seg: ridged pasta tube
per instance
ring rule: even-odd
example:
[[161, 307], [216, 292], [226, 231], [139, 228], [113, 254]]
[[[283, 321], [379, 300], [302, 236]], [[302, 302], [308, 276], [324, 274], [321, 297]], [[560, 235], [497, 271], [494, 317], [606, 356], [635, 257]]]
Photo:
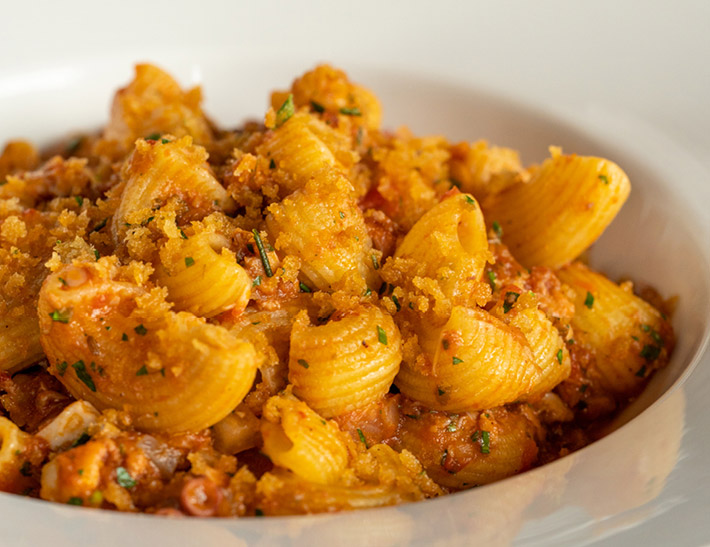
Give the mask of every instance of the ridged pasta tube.
[[264, 407], [261, 428], [264, 445], [263, 452], [271, 459], [274, 464], [288, 469], [305, 480], [319, 484], [332, 484], [337, 483], [348, 464], [348, 452], [345, 435], [333, 421], [326, 421], [305, 403], [292, 397], [284, 396], [274, 396], [269, 399]]
[[559, 270], [558, 277], [574, 291], [575, 313], [571, 321], [576, 343], [592, 349], [594, 366], [587, 373], [607, 391], [618, 397], [626, 397], [637, 392], [652, 371], [666, 364], [674, 343], [673, 333], [669, 322], [651, 305], [602, 275], [591, 270], [580, 263], [574, 263]]
[[525, 400], [537, 400], [569, 376], [571, 369], [571, 363], [568, 351], [562, 338], [557, 330], [547, 317], [544, 312], [539, 309], [537, 299], [534, 293], [522, 291], [516, 287], [510, 287], [509, 291], [505, 286], [501, 291], [501, 300], [489, 312], [509, 325], [519, 329], [524, 335], [533, 353], [534, 360], [540, 370], [540, 374], [535, 378], [533, 388], [525, 396]]
[[422, 325], [417, 331], [425, 362], [410, 362], [404, 361], [395, 382], [401, 392], [433, 409], [455, 412], [491, 408], [515, 401], [531, 391], [540, 372], [528, 343], [519, 330], [510, 327], [484, 310], [459, 306], [455, 306], [447, 323], [442, 327], [434, 328], [429, 325]]
[[[40, 293], [38, 309], [42, 343], [50, 363], [49, 371], [58, 378], [75, 398], [86, 400], [100, 410], [111, 408], [127, 410], [138, 430], [171, 432], [203, 429], [212, 425], [230, 413], [251, 388], [259, 359], [251, 344], [235, 338], [224, 328], [209, 324], [189, 313], [169, 311], [161, 289], [149, 291], [133, 282], [121, 280], [116, 267], [108, 258], [97, 263], [68, 265], [47, 278]], [[61, 280], [73, 280], [69, 286]]]
[[111, 227], [115, 243], [121, 243], [129, 227], [128, 216], [133, 212], [162, 206], [171, 196], [176, 196], [189, 205], [189, 215], [184, 220], [199, 219], [218, 208], [228, 211], [234, 210], [234, 202], [215, 177], [207, 163], [208, 154], [204, 148], [193, 144], [191, 137], [184, 137], [176, 141], [164, 140], [155, 141], [143, 139], [136, 141], [135, 148], [122, 167], [121, 176], [126, 182], [119, 205], [113, 217]]
[[372, 250], [372, 244], [363, 216], [351, 191], [352, 187], [347, 179], [335, 171], [331, 171], [309, 181], [302, 189], [298, 190], [279, 203], [272, 204], [268, 209], [267, 228], [277, 250], [299, 257], [302, 261], [301, 271], [308, 284], [321, 290], [332, 291], [352, 283], [359, 290], [365, 290], [367, 284], [373, 284], [376, 277], [374, 266], [379, 267], [379, 253]]
[[630, 191], [629, 179], [617, 164], [603, 158], [572, 155], [564, 155], [557, 149], [552, 148], [552, 157], [546, 160], [534, 173], [530, 182], [513, 185], [485, 204], [484, 211], [486, 221], [490, 224], [497, 222], [502, 229], [503, 241], [518, 260], [526, 266], [541, 265], [556, 267], [563, 265], [575, 259], [595, 241], [614, 218], [627, 198]]
[[235, 254], [228, 249], [228, 241], [225, 237], [213, 232], [202, 232], [185, 239], [171, 239], [161, 251], [161, 263], [156, 266], [155, 277], [157, 283], [168, 289], [168, 299], [175, 304], [175, 310], [188, 311], [203, 317], [212, 317], [227, 310], [235, 308], [242, 310], [246, 307], [251, 294], [252, 280], [246, 272], [237, 262]]
[[433, 207], [417, 221], [396, 250], [395, 257], [415, 260], [420, 269], [420, 274], [437, 280], [446, 296], [451, 298], [466, 292], [470, 282], [480, 279], [486, 262], [490, 256], [484, 219], [477, 201], [467, 194], [455, 194], [445, 199]]
[[291, 330], [289, 364], [289, 381], [293, 386], [293, 393], [324, 417], [332, 417], [370, 404], [382, 398], [388, 392], [394, 378], [399, 370], [402, 355], [400, 334], [391, 316], [375, 306], [361, 306], [323, 325], [312, 325], [305, 311], [299, 315]]
[[13, 371], [21, 369], [38, 361], [45, 356], [40, 343], [39, 330], [36, 316], [32, 314], [10, 320], [0, 320], [0, 370]]

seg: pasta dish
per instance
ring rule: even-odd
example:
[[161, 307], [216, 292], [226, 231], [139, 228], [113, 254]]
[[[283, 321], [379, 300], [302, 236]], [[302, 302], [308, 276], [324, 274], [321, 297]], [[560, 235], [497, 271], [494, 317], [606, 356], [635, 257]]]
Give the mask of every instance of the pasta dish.
[[654, 371], [667, 364], [674, 344], [669, 305], [652, 288], [614, 282], [585, 264], [584, 253], [615, 217], [631, 190], [622, 168], [604, 158], [567, 154], [554, 146], [543, 163], [523, 167], [517, 151], [480, 141], [453, 143], [443, 137], [380, 129], [381, 107], [376, 97], [335, 68], [323, 64], [297, 78], [288, 90], [272, 92], [265, 118], [233, 130], [220, 128], [202, 113], [200, 88], [184, 91], [170, 75], [153, 65], [137, 65], [134, 79], [115, 94], [107, 126], [95, 134], [81, 134], [41, 152], [25, 141], [9, 141], [0, 156], [0, 490], [70, 505], [166, 515], [259, 516], [328, 512], [412, 502], [480, 486], [553, 461], [601, 437], [611, 417], [638, 395]]

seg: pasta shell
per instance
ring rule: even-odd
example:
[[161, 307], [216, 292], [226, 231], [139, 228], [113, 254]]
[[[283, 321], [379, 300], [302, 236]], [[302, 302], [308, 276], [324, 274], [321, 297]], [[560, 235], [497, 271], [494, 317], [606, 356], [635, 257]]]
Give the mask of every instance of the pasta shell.
[[480, 280], [486, 262], [490, 256], [484, 219], [477, 201], [467, 194], [455, 194], [441, 201], [420, 218], [408, 233], [395, 252], [395, 257], [415, 260], [419, 268], [418, 273], [437, 280], [446, 296], [450, 298], [469, 293], [470, 282]]
[[294, 394], [306, 402], [324, 417], [331, 417], [363, 407], [380, 399], [387, 393], [398, 371], [402, 357], [400, 334], [391, 316], [374, 306], [363, 306], [349, 312], [343, 317], [318, 326], [311, 325], [306, 312], [301, 312], [292, 329], [289, 362], [289, 382], [293, 384]]
[[429, 325], [421, 325], [417, 332], [425, 363], [404, 361], [395, 382], [401, 392], [433, 409], [455, 412], [491, 408], [515, 401], [531, 391], [540, 373], [531, 350], [522, 334], [481, 309], [455, 306], [446, 324], [439, 328], [433, 328]]
[[[250, 344], [235, 338], [224, 328], [209, 324], [191, 314], [170, 312], [159, 289], [151, 291], [128, 281], [122, 281], [108, 259], [98, 263], [67, 266], [47, 278], [40, 293], [39, 306], [41, 341], [50, 362], [50, 372], [58, 378], [75, 398], [86, 400], [100, 410], [111, 408], [126, 410], [139, 430], [172, 432], [203, 429], [222, 419], [236, 407], [252, 386], [259, 358]], [[59, 278], [80, 280], [70, 286], [62, 283]]]
[[496, 222], [502, 227], [503, 241], [518, 260], [526, 266], [541, 265], [558, 267], [575, 259], [597, 239], [614, 218], [627, 198], [630, 191], [629, 179], [619, 166], [607, 159], [572, 155], [562, 155], [559, 150], [553, 149], [552, 157], [544, 162], [527, 183], [519, 183], [500, 193], [484, 207], [485, 218], [489, 224]]
[[177, 310], [188, 311], [203, 317], [212, 317], [227, 310], [235, 308], [242, 310], [246, 307], [251, 294], [252, 280], [243, 268], [237, 263], [236, 256], [227, 248], [228, 242], [223, 236], [215, 233], [204, 232], [185, 239], [172, 239], [161, 254], [162, 263], [156, 266], [155, 281], [168, 289], [168, 299], [175, 304]]

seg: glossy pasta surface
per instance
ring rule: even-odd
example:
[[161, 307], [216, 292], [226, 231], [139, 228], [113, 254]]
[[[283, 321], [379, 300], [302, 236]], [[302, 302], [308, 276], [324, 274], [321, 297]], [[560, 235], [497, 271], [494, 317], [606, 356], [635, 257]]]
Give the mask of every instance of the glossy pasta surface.
[[105, 128], [40, 151], [22, 140], [8, 143], [0, 155], [0, 490], [76, 506], [164, 515], [240, 517], [332, 512], [413, 502], [487, 484], [547, 463], [599, 438], [610, 419], [641, 391], [654, 371], [666, 365], [675, 346], [669, 306], [653, 289], [612, 281], [580, 259], [621, 209], [632, 186], [621, 168], [607, 159], [565, 154], [556, 146], [540, 165], [524, 166], [516, 151], [479, 140], [455, 143], [443, 138], [382, 129], [378, 97], [334, 68], [323, 64], [297, 78], [289, 89], [273, 92], [264, 119], [233, 130], [218, 127], [202, 111], [200, 89], [185, 90], [158, 66], [138, 65], [132, 81], [116, 93]]

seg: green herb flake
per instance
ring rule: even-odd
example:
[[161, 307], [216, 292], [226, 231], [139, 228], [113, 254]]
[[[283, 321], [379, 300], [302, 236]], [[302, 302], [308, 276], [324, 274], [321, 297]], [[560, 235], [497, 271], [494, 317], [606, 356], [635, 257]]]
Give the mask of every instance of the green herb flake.
[[82, 196], [74, 196], [74, 198], [80, 208], [81, 207], [83, 206], [83, 201], [84, 201]]
[[184, 261], [185, 263], [186, 268], [192, 267], [195, 263], [195, 260], [191, 257], [185, 257]]
[[71, 448], [76, 448], [74, 447], [80, 446], [87, 443], [91, 438], [90, 436], [87, 432], [83, 432], [71, 445]]
[[515, 303], [521, 294], [511, 291], [508, 292], [506, 292], [505, 298], [503, 306], [504, 313], [508, 313], [512, 308]]
[[106, 226], [108, 219], [109, 218], [105, 218], [97, 224], [92, 230], [92, 234], [94, 232], [97, 232], [104, 228]]
[[559, 349], [556, 355], [559, 364], [562, 364], [563, 360], [563, 353], [562, 349]]
[[380, 266], [379, 263], [378, 259], [376, 255], [372, 254], [371, 256], [371, 260], [374, 268], [376, 270], [378, 270]]
[[496, 274], [494, 271], [490, 270], [487, 273], [489, 284], [492, 290], [495, 291], [496, 289]]
[[276, 113], [276, 127], [278, 128], [291, 118], [295, 112], [295, 106], [293, 100], [293, 94], [289, 94], [287, 98], [284, 102], [280, 107]]
[[609, 184], [609, 180], [607, 176], [603, 174], [599, 174], [598, 177], [603, 183], [607, 185]]
[[325, 107], [321, 104], [311, 99], [310, 103], [311, 107], [314, 111], [318, 113], [322, 113], [325, 111]]
[[659, 357], [660, 353], [660, 347], [654, 345], [646, 344], [640, 352], [640, 356], [647, 360], [645, 361], [651, 362], [655, 361]]
[[84, 471], [83, 468], [78, 470], [78, 475], [81, 476], [82, 476]]
[[259, 233], [256, 229], [252, 229], [252, 233], [259, 252], [260, 257], [267, 277], [272, 277], [273, 273], [263, 242]]
[[396, 295], [392, 295], [392, 300], [396, 307], [396, 310], [399, 311], [401, 310], [401, 305]]
[[94, 250], [93, 252], [96, 260], [98, 261], [100, 257], [100, 255], [98, 250]]
[[466, 194], [465, 197], [467, 203], [471, 204], [475, 204], [476, 202], [473, 198]]
[[592, 309], [594, 302], [594, 297], [591, 292], [587, 292], [584, 304], [587, 308]]
[[68, 366], [68, 363], [64, 361], [56, 365], [57, 370], [60, 376], [64, 376], [65, 373]]
[[588, 388], [589, 384], [583, 384], [579, 387], [579, 391], [582, 393], [585, 393]]
[[444, 338], [442, 340], [442, 346], [444, 350], [448, 350], [450, 344], [448, 339]]
[[344, 115], [351, 116], [361, 116], [362, 114], [359, 108], [358, 107], [346, 108], [348, 107], [344, 107], [339, 109], [339, 112]]
[[346, 218], [345, 217], [345, 216], [344, 212], [340, 211], [339, 212], [339, 217], [342, 219]]
[[357, 434], [358, 432], [359, 439], [365, 446], [365, 447], [369, 449], [369, 446], [365, 437], [365, 436], [360, 428], [357, 428]]
[[118, 484], [124, 488], [129, 489], [133, 488], [136, 484], [136, 482], [124, 467], [117, 467], [116, 472], [116, 479]]
[[503, 234], [502, 228], [499, 223], [498, 221], [493, 221], [492, 226], [492, 228], [498, 239], [501, 239]]
[[160, 140], [161, 134], [159, 133], [153, 133], [144, 138], [146, 139], [144, 140], [150, 140], [157, 141], [159, 138]]
[[87, 371], [84, 362], [81, 360], [71, 365], [73, 369], [74, 369], [79, 380], [81, 380], [92, 392], [96, 392], [96, 388], [91, 375]]
[[188, 238], [188, 237], [181, 228], [180, 230], [179, 228], [179, 232], [180, 234], [182, 239], [187, 240]]
[[260, 286], [262, 281], [261, 275], [258, 275], [253, 281], [252, 285], [253, 287], [258, 286]]
[[126, 341], [128, 341], [128, 337], [126, 333], [123, 333], [121, 339], [121, 340], [125, 342]]
[[645, 377], [647, 369], [646, 365], [643, 365], [635, 374], [635, 376], [640, 377]]
[[49, 315], [53, 321], [66, 324], [69, 323], [72, 313], [72, 308], [64, 308], [50, 312]]
[[79, 506], [83, 505], [83, 499], [79, 497], [70, 497], [68, 501], [67, 500], [67, 504], [72, 505]]
[[144, 325], [140, 324], [134, 328], [134, 330], [137, 334], [141, 336], [145, 336], [146, 335], [148, 331]]
[[264, 515], [264, 514], [263, 510], [259, 508], [255, 508], [255, 516], [258, 517], [263, 517]]
[[440, 459], [440, 464], [442, 467], [445, 466], [446, 461], [448, 457], [448, 449], [445, 449], [442, 454], [441, 458]]
[[89, 502], [93, 505], [100, 505], [103, 500], [103, 495], [101, 491], [96, 490], [91, 494], [89, 498]]
[[298, 359], [298, 364], [304, 368], [307, 369], [309, 368], [309, 365], [307, 361], [303, 359]]
[[136, 372], [136, 376], [141, 376], [148, 375], [148, 371], [146, 365], [144, 365]]
[[490, 435], [488, 431], [481, 431], [481, 453], [484, 454], [489, 454], [490, 452]]
[[300, 292], [307, 293], [311, 293], [312, 291], [312, 289], [302, 282], [299, 282], [299, 286]]
[[388, 344], [387, 335], [383, 328], [379, 325], [377, 325], [378, 340], [381, 344], [386, 345]]
[[464, 362], [463, 360], [459, 358], [454, 356], [452, 360], [453, 365], [457, 365]]
[[437, 386], [437, 391], [439, 396], [441, 396], [445, 394], [446, 392], [442, 388]]
[[274, 159], [272, 158], [270, 161], [269, 165], [269, 169], [271, 169], [272, 170], [276, 168], [276, 163]]
[[364, 294], [364, 296], [370, 296], [372, 294], [372, 290], [368, 287]]
[[450, 416], [451, 420], [449, 424], [446, 427], [446, 431], [450, 432], [454, 432], [457, 431], [458, 427], [458, 418], [459, 416], [455, 414]]
[[161, 138], [161, 143], [163, 144], [167, 144], [171, 142], [170, 140], [163, 138]]
[[31, 466], [30, 462], [28, 461], [24, 461], [20, 469], [20, 474], [26, 477], [28, 477], [32, 475]]

